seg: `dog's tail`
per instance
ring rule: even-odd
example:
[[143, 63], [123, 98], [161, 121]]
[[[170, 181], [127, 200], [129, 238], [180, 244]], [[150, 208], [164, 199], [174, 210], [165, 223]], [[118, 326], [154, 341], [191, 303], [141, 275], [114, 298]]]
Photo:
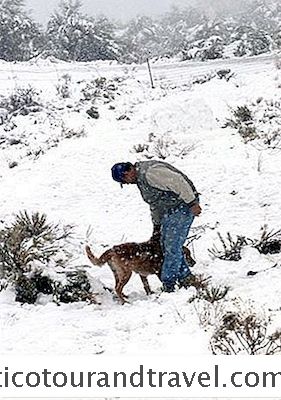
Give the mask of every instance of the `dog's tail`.
[[108, 250], [104, 253], [99, 258], [94, 255], [88, 245], [85, 246], [86, 253], [88, 257], [92, 264], [100, 267], [106, 263], [107, 263], [110, 258], [110, 250]]

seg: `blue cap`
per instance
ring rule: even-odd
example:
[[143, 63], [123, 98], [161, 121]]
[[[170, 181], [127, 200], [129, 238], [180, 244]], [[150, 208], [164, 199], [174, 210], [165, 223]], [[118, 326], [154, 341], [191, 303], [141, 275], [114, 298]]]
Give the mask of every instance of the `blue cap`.
[[129, 162], [121, 162], [123, 163], [118, 163], [112, 166], [114, 167], [111, 168], [112, 174], [112, 178], [116, 181], [122, 184], [124, 181], [123, 182], [124, 174], [125, 172], [129, 171], [132, 166], [133, 165]]

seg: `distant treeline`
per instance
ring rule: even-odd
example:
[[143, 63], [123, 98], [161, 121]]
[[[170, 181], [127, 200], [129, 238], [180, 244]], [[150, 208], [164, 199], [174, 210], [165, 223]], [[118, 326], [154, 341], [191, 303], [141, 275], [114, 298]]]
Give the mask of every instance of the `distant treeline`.
[[130, 63], [134, 62], [139, 63], [144, 62], [146, 58], [178, 57], [182, 60], [190, 59], [203, 60], [257, 55], [281, 48], [281, 6], [278, 0], [259, 0], [249, 3], [240, 11], [232, 15], [221, 14], [211, 19], [203, 9], [187, 8], [181, 9], [173, 8], [160, 18], [138, 17], [125, 24], [114, 22], [105, 17], [94, 18], [83, 14], [81, 10], [82, 4], [79, 0], [62, 0], [58, 8], [51, 16], [45, 29], [33, 20], [27, 13], [25, 0], [0, 0], [0, 59], [8, 61], [26, 61], [39, 56], [44, 57], [52, 56], [66, 61], [116, 60], [120, 62]]

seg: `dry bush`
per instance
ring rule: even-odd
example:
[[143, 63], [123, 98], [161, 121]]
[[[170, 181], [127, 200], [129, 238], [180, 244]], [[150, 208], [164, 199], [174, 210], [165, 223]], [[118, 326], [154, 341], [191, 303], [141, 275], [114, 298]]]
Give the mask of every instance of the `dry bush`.
[[277, 331], [271, 335], [267, 335], [269, 320], [263, 320], [252, 313], [245, 315], [235, 312], [228, 312], [223, 315], [222, 320], [212, 337], [210, 343], [213, 354], [219, 354], [230, 355], [243, 354], [254, 355], [261, 354], [268, 355], [280, 353], [281, 349], [281, 332]]
[[273, 254], [280, 253], [281, 251], [281, 229], [277, 230], [278, 231], [270, 230], [269, 232], [267, 224], [266, 226], [265, 224], [261, 229], [261, 235], [260, 239], [252, 240], [251, 241], [252, 244], [260, 253], [265, 254]]
[[198, 318], [201, 327], [206, 330], [217, 325], [219, 320], [220, 322], [225, 311], [225, 301], [216, 301], [212, 303], [206, 300], [200, 299], [195, 297], [192, 302]]
[[206, 278], [205, 281], [201, 287], [199, 287], [195, 296], [191, 299], [190, 298], [190, 302], [194, 301], [196, 299], [204, 300], [210, 303], [214, 303], [223, 299], [224, 299], [228, 292], [229, 292], [230, 288], [226, 286], [214, 286], [207, 284], [206, 283]]
[[193, 304], [199, 320], [200, 325], [205, 329], [216, 324], [220, 321], [225, 309], [225, 299], [229, 290], [229, 287], [225, 287], [219, 286], [216, 287], [209, 284], [208, 279], [204, 286], [203, 284], [201, 288], [198, 288], [196, 294], [188, 302]]
[[206, 290], [206, 289], [208, 286], [210, 278], [210, 276], [204, 276], [204, 274], [195, 274], [197, 275], [192, 274], [190, 280], [187, 276], [187, 278], [189, 286], [194, 286], [197, 291], [197, 293], [202, 290], [202, 291]]
[[166, 140], [163, 137], [158, 139], [157, 140], [154, 144], [154, 153], [157, 158], [164, 160], [168, 157], [169, 157], [171, 153], [169, 147], [173, 144]]
[[135, 145], [131, 151], [138, 153], [143, 153], [144, 157], [148, 159], [157, 158], [161, 160], [164, 160], [171, 156], [175, 156], [181, 158], [183, 158], [191, 153], [195, 149], [195, 145], [184, 145], [176, 141], [168, 134], [160, 136], [155, 135], [154, 133], [150, 133], [148, 138], [148, 142], [146, 143]]
[[261, 229], [261, 237], [257, 239], [246, 238], [245, 236], [237, 235], [235, 240], [228, 231], [226, 239], [225, 240], [219, 232], [218, 234], [222, 247], [223, 248], [219, 249], [214, 245], [211, 249], [207, 249], [212, 256], [223, 260], [238, 261], [241, 259], [241, 251], [243, 247], [248, 245], [257, 249], [260, 253], [265, 254], [275, 254], [281, 252], [281, 230], [269, 230], [267, 225], [264, 225]]
[[133, 151], [137, 153], [141, 153], [147, 151], [148, 151], [149, 147], [149, 145], [147, 144], [138, 144], [133, 146]]
[[248, 244], [248, 240], [243, 236], [238, 236], [234, 240], [228, 231], [227, 236], [225, 240], [219, 232], [218, 236], [222, 245], [222, 249], [218, 249], [215, 245], [213, 248], [209, 249], [208, 250], [210, 254], [215, 257], [224, 260], [235, 261], [239, 261], [241, 258], [241, 251], [244, 246]]
[[32, 112], [36, 112], [41, 111], [42, 107], [41, 102], [39, 98], [39, 93], [33, 88], [30, 86], [26, 88], [19, 88], [14, 91], [9, 97], [2, 99], [0, 107], [6, 108], [9, 114], [16, 115], [27, 115]]

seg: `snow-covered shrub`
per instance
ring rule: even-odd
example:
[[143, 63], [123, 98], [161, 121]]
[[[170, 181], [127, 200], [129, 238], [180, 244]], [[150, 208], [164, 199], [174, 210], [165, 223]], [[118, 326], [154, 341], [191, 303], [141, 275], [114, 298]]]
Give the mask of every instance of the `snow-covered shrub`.
[[74, 129], [67, 127], [63, 124], [62, 127], [62, 137], [69, 139], [72, 138], [77, 138], [86, 137], [87, 135], [84, 127], [82, 127], [78, 129]]
[[49, 276], [45, 275], [44, 275], [42, 271], [37, 271], [32, 275], [31, 279], [35, 284], [38, 291], [39, 292], [45, 294], [52, 294], [54, 291], [54, 285], [53, 281]]
[[16, 294], [15, 301], [22, 303], [34, 304], [36, 302], [39, 292], [34, 281], [26, 276], [25, 275], [21, 275], [16, 279], [15, 284], [15, 290]]
[[227, 119], [224, 127], [230, 126], [231, 127], [238, 130], [239, 134], [241, 135], [245, 142], [256, 140], [260, 147], [265, 148], [279, 149], [281, 146], [281, 103], [279, 99], [275, 100], [267, 100], [259, 97], [256, 101], [244, 106], [239, 106], [235, 109], [231, 110], [232, 118]]
[[281, 252], [281, 229], [276, 231], [272, 230], [268, 230], [268, 226], [264, 225], [261, 229], [261, 237], [258, 239], [253, 239], [245, 236], [237, 235], [235, 239], [231, 236], [228, 231], [227, 236], [225, 240], [219, 232], [218, 234], [222, 247], [223, 248], [219, 249], [214, 245], [211, 249], [208, 249], [209, 253], [214, 257], [224, 260], [235, 261], [239, 261], [241, 258], [241, 250], [246, 246], [250, 246], [257, 249], [260, 253], [265, 254], [275, 254]]
[[5, 290], [7, 289], [8, 285], [8, 283], [6, 279], [5, 278], [1, 278], [3, 279], [0, 279], [0, 291]]
[[275, 99], [268, 100], [264, 99], [260, 99], [256, 102], [251, 104], [252, 110], [254, 117], [255, 124], [260, 137], [260, 144], [264, 147], [268, 148], [277, 149], [281, 147], [281, 103], [279, 99], [273, 100]]
[[5, 108], [0, 108], [0, 125], [3, 125], [6, 120], [7, 122], [8, 118], [8, 110]]
[[135, 151], [137, 153], [141, 153], [145, 151], [148, 151], [149, 146], [147, 145], [149, 144], [138, 144], [133, 146], [133, 151]]
[[210, 277], [206, 277], [208, 278], [204, 278], [202, 284], [196, 288], [196, 294], [189, 299], [189, 303], [192, 303], [194, 307], [198, 317], [200, 325], [205, 329], [210, 326], [217, 324], [224, 312], [225, 299], [228, 293], [230, 288], [225, 286], [214, 286], [209, 283]]
[[66, 98], [70, 98], [71, 96], [71, 77], [69, 74], [66, 74], [62, 75], [58, 82], [57, 86], [56, 84], [56, 89], [59, 96], [60, 97], [64, 99]]
[[[204, 290], [207, 288], [210, 278], [209, 276], [205, 276], [204, 274], [192, 274], [187, 280], [188, 286], [193, 286], [197, 291]], [[195, 264], [191, 265], [192, 266]]]
[[206, 39], [199, 40], [193, 44], [191, 48], [183, 54], [183, 60], [196, 59], [202, 61], [218, 59], [223, 57], [223, 41], [220, 37], [216, 36], [211, 36]]
[[155, 156], [160, 159], [166, 160], [165, 159], [170, 156], [171, 153], [169, 147], [174, 144], [176, 143], [173, 141], [166, 140], [162, 137], [160, 138], [158, 138], [154, 144], [154, 148], [153, 148]]
[[267, 225], [264, 225], [261, 229], [261, 235], [260, 239], [255, 240], [251, 240], [253, 247], [255, 247], [260, 253], [265, 254], [273, 254], [280, 253], [281, 251], [281, 229], [276, 231], [272, 230], [269, 231]]
[[224, 299], [221, 301], [216, 301], [212, 303], [203, 299], [199, 299], [193, 296], [190, 301], [194, 307], [201, 327], [206, 330], [212, 327], [216, 326], [221, 319], [224, 314], [225, 310], [225, 303]]
[[239, 261], [241, 258], [241, 251], [244, 246], [248, 244], [248, 240], [243, 236], [236, 236], [235, 240], [233, 238], [229, 232], [228, 231], [227, 236], [225, 240], [219, 232], [218, 236], [220, 240], [222, 247], [223, 248], [219, 249], [214, 245], [211, 249], [208, 249], [209, 253], [213, 256], [220, 259], [224, 260], [235, 261]]
[[50, 277], [42, 275], [42, 271], [36, 271], [35, 273], [30, 275], [31, 276], [23, 275], [19, 276], [16, 280], [15, 284], [15, 288], [16, 296], [15, 301], [22, 303], [26, 303], [33, 304], [36, 302], [39, 293], [48, 294], [53, 294], [55, 285], [53, 281]]
[[226, 124], [223, 126], [225, 127], [229, 126], [233, 128], [238, 130], [238, 132], [243, 139], [245, 143], [253, 140], [258, 138], [257, 130], [254, 124], [252, 113], [248, 107], [249, 106], [238, 106], [235, 110], [231, 110], [232, 118], [226, 120]]
[[235, 312], [227, 312], [223, 317], [221, 322], [215, 331], [211, 339], [210, 343], [213, 354], [234, 355], [239, 354], [258, 355], [256, 354], [271, 355], [281, 352], [281, 332], [277, 331], [269, 336], [268, 331], [269, 320], [261, 318], [255, 314], [246, 314]]
[[120, 116], [115, 119], [118, 121], [126, 120], [129, 121], [130, 119], [130, 117], [126, 114], [121, 114]]
[[109, 103], [110, 101], [114, 100], [117, 87], [114, 81], [110, 80], [108, 80], [104, 77], [100, 77], [90, 81], [90, 82], [85, 83], [87, 84], [82, 88], [81, 92], [82, 96], [83, 96], [81, 100], [84, 101], [89, 101], [94, 102], [98, 99], [102, 99], [105, 103]]
[[217, 75], [213, 72], [208, 72], [210, 73], [204, 73], [206, 74], [199, 75], [192, 79], [191, 83], [194, 84], [202, 84], [208, 82], [216, 76]]
[[235, 34], [232, 37], [232, 41], [235, 42], [236, 48], [234, 55], [238, 57], [245, 56], [253, 56], [268, 52], [270, 51], [272, 41], [269, 34], [262, 30], [255, 27], [249, 26], [241, 26], [236, 28]]
[[91, 291], [91, 285], [86, 271], [79, 269], [74, 271], [70, 271], [66, 272], [66, 283], [55, 283], [55, 292], [54, 296], [57, 303], [69, 303], [79, 301], [84, 301], [89, 300], [95, 302], [94, 296]]
[[14, 161], [12, 161], [8, 163], [9, 168], [11, 169], [18, 166], [18, 162]]
[[6, 227], [0, 231], [0, 278], [4, 278], [13, 283], [20, 277], [28, 273], [36, 271], [42, 266], [46, 267], [51, 264], [64, 266], [71, 256], [66, 249], [65, 243], [71, 234], [71, 226], [62, 226], [51, 224], [47, 222], [47, 218], [45, 214], [41, 215], [37, 212], [30, 215], [25, 211], [16, 215], [15, 220], [11, 225]]
[[17, 89], [7, 97], [2, 99], [0, 106], [6, 109], [9, 114], [16, 115], [26, 115], [32, 112], [37, 112], [42, 109], [42, 105], [39, 97], [39, 93], [32, 87], [30, 86], [25, 88], [19, 88]]
[[224, 80], [229, 81], [234, 75], [234, 73], [230, 70], [232, 69], [223, 69], [216, 71], [216, 73], [220, 80], [221, 79], [226, 79]]
[[89, 117], [96, 119], [98, 119], [100, 117], [97, 107], [94, 106], [90, 107], [87, 111], [86, 109], [86, 113], [90, 116]]
[[10, 283], [14, 287], [16, 296], [15, 300], [21, 303], [35, 304], [39, 294], [52, 295], [52, 299], [57, 303], [89, 300], [95, 302], [95, 299], [91, 291], [91, 285], [89, 281], [87, 273], [79, 266], [67, 270], [67, 267], [72, 257], [70, 250], [68, 250], [68, 240], [72, 233], [72, 227], [68, 226], [61, 226], [48, 223], [45, 214], [34, 213], [30, 215], [25, 211], [17, 215], [14, 223], [0, 231], [0, 268], [1, 290], [6, 289]]
[[192, 299], [191, 297], [190, 302], [193, 302], [195, 299], [204, 300], [210, 303], [214, 303], [221, 300], [225, 298], [225, 297], [229, 291], [230, 288], [225, 286], [213, 286], [209, 284], [205, 285], [202, 285], [202, 287], [198, 289], [196, 294]]
[[37, 271], [33, 274], [19, 276], [15, 282], [15, 289], [16, 295], [15, 302], [34, 304], [37, 300], [40, 293], [45, 294], [52, 295], [52, 299], [56, 304], [65, 303], [70, 303], [78, 301], [88, 301], [96, 303], [95, 297], [91, 290], [91, 285], [87, 273], [77, 267], [77, 270], [66, 271], [64, 275], [64, 281], [52, 279], [48, 276], [44, 276], [41, 271]]
[[[41, 103], [38, 93], [33, 88], [29, 88], [16, 90], [11, 95], [0, 97], [0, 104], [5, 105], [8, 115], [8, 119], [4, 119], [3, 127], [0, 121], [0, 151], [5, 151], [5, 157], [2, 158], [2, 163], [11, 168], [21, 163], [23, 159], [27, 158], [35, 160], [52, 148], [55, 147], [64, 140], [73, 137], [78, 138], [86, 136], [86, 132], [84, 126], [77, 125], [77, 113], [80, 112], [83, 106], [80, 102], [66, 102], [61, 100], [57, 101]], [[66, 95], [62, 86], [61, 88], [61, 95]], [[29, 114], [23, 116], [22, 114]]]
[[194, 150], [194, 145], [186, 145], [179, 143], [173, 139], [171, 135], [167, 133], [168, 134], [162, 135], [157, 135], [153, 133], [150, 133], [148, 139], [148, 143], [139, 143], [133, 147], [132, 151], [138, 153], [143, 153], [143, 156], [147, 158], [147, 159], [151, 159], [155, 157], [159, 159], [164, 160], [169, 157], [172, 156], [183, 158], [189, 154]]
[[224, 79], [227, 81], [229, 81], [234, 75], [234, 73], [230, 70], [232, 69], [222, 69], [214, 71], [213, 71], [200, 75], [199, 75], [192, 79], [191, 83], [194, 84], [202, 84], [208, 82], [212, 79], [216, 78], [217, 77], [220, 79]]

